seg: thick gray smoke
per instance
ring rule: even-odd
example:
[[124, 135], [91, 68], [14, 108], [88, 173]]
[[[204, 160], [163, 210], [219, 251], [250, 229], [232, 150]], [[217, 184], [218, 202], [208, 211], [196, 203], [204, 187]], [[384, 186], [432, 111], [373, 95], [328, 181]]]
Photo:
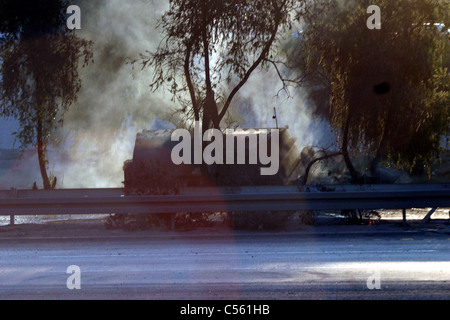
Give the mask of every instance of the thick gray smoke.
[[[131, 159], [136, 133], [145, 129], [165, 129], [173, 127], [169, 121], [175, 107], [170, 102], [170, 96], [163, 93], [152, 93], [148, 86], [151, 81], [151, 70], [140, 70], [139, 66], [134, 67], [128, 63], [129, 59], [137, 58], [144, 50], [155, 50], [162, 36], [155, 28], [158, 17], [166, 10], [167, 4], [145, 0], [123, 1], [117, 0], [81, 1], [83, 25], [79, 35], [93, 41], [94, 45], [94, 63], [83, 71], [83, 84], [78, 103], [72, 107], [65, 116], [64, 127], [59, 133], [64, 142], [49, 160], [56, 175], [63, 178], [61, 187], [69, 188], [78, 187], [120, 187], [123, 176], [122, 166], [125, 160]], [[61, 159], [61, 154], [65, 154], [65, 159]]]
[[[167, 92], [152, 93], [149, 87], [152, 77], [151, 69], [141, 71], [139, 66], [132, 67], [126, 60], [140, 57], [139, 53], [155, 50], [162, 38], [161, 32], [155, 28], [158, 19], [168, 7], [168, 1], [135, 0], [131, 1], [115, 0], [102, 0], [92, 1], [84, 0], [77, 3], [82, 8], [82, 29], [78, 35], [94, 42], [94, 62], [81, 72], [83, 83], [78, 102], [65, 114], [64, 126], [57, 133], [60, 143], [52, 147], [49, 153], [49, 171], [58, 177], [58, 188], [69, 188], [121, 187], [123, 178], [122, 166], [125, 160], [131, 159], [136, 133], [145, 129], [163, 129], [174, 128], [172, 115], [177, 106], [171, 103], [171, 95]], [[277, 108], [279, 126], [289, 126], [291, 135], [297, 138], [297, 144], [300, 149], [304, 146], [321, 144], [325, 136], [321, 135], [325, 126], [314, 122], [305, 102], [303, 92], [293, 92], [293, 99], [287, 99], [282, 96], [274, 98], [281, 85], [275, 72], [261, 72], [255, 74], [241, 91], [234, 110], [237, 116], [240, 127], [274, 127], [273, 108]], [[32, 169], [32, 173], [3, 175], [0, 185], [13, 182], [14, 186], [23, 187], [24, 183], [30, 188], [35, 180], [41, 186], [41, 181], [35, 155], [31, 153], [24, 158], [22, 165]]]
[[[240, 93], [236, 108], [245, 125], [253, 127], [273, 128], [277, 125], [280, 127], [288, 127], [290, 135], [297, 139], [297, 146], [300, 151], [303, 147], [312, 146], [330, 147], [334, 141], [327, 123], [315, 119], [312, 111], [314, 107], [307, 99], [306, 89], [293, 89], [289, 90], [289, 95], [283, 90], [279, 91], [283, 86], [275, 70], [271, 69], [267, 71], [261, 71], [253, 75]], [[276, 110], [276, 119], [273, 118], [275, 114], [274, 109]]]

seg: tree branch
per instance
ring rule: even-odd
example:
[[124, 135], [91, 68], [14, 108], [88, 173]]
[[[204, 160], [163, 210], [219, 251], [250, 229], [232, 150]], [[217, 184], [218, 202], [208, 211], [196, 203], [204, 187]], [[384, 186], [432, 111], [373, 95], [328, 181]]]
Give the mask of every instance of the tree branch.
[[336, 152], [338, 153], [333, 153], [313, 160], [309, 163], [305, 171], [305, 174], [302, 180], [302, 184], [303, 186], [307, 184], [308, 179], [310, 170], [311, 170], [312, 166], [318, 162], [334, 157], [339, 156], [345, 155], [341, 152]]
[[252, 74], [264, 60], [267, 56], [276, 38], [280, 24], [278, 20], [271, 36], [263, 50], [258, 58], [249, 69], [237, 86], [233, 89], [228, 98], [224, 106], [219, 115], [219, 119], [223, 119], [235, 96], [239, 91], [247, 82]]
[[285, 91], [288, 97], [290, 97], [290, 93], [288, 87], [289, 87], [288, 83], [292, 83], [297, 85], [298, 87], [299, 83], [307, 76], [302, 77], [300, 80], [295, 80], [284, 78], [277, 64], [277, 63], [281, 63], [285, 65], [287, 65], [284, 63], [275, 61], [271, 59], [266, 58], [263, 60], [273, 65], [281, 82], [282, 82], [283, 87], [278, 91], [277, 96], [280, 92], [281, 91]]
[[196, 98], [195, 91], [190, 72], [190, 66], [191, 50], [190, 45], [187, 45], [186, 52], [186, 56], [184, 66], [184, 71], [186, 79], [187, 84], [189, 91], [193, 107], [194, 113], [195, 121], [200, 121], [200, 115], [198, 103]]

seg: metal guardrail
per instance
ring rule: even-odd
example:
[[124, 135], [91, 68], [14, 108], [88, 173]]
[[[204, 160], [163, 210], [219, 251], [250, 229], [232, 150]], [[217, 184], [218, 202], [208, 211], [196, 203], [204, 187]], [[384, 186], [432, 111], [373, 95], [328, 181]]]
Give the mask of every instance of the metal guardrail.
[[215, 212], [248, 211], [258, 212], [267, 211], [320, 210], [383, 209], [427, 208], [450, 207], [450, 184], [438, 185], [390, 185], [334, 186], [305, 187], [301, 190], [295, 186], [269, 187], [217, 188], [192, 188], [183, 190], [179, 195], [141, 196], [125, 196], [123, 189], [81, 189], [45, 191], [18, 190], [0, 191], [0, 215], [65, 215], [102, 214], [139, 214], [193, 212], [211, 213]]

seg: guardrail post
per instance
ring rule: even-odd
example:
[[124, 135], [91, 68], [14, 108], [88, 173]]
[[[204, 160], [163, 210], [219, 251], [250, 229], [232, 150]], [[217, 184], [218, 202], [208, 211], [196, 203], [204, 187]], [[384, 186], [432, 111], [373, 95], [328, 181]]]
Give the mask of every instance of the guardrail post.
[[429, 212], [421, 222], [423, 224], [428, 224], [431, 220], [431, 216], [436, 212], [438, 208], [432, 208]]
[[403, 215], [403, 226], [406, 226], [407, 225], [406, 210], [407, 209], [403, 209], [402, 213]]
[[15, 216], [14, 215], [10, 215], [10, 225], [13, 226], [14, 226], [15, 222]]

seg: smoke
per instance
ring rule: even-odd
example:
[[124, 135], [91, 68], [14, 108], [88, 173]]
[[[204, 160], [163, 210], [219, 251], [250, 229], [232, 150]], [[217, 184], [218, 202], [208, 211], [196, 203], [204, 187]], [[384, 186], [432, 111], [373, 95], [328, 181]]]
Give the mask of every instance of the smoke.
[[[80, 36], [94, 42], [94, 63], [81, 71], [82, 86], [77, 103], [72, 106], [64, 116], [64, 124], [56, 134], [56, 143], [49, 150], [49, 172], [59, 178], [57, 188], [96, 188], [121, 187], [123, 179], [123, 162], [132, 158], [136, 134], [144, 129], [172, 129], [177, 121], [173, 116], [176, 106], [171, 101], [171, 94], [163, 91], [151, 92], [149, 85], [152, 81], [152, 73], [150, 69], [140, 70], [139, 66], [132, 67], [127, 61], [134, 59], [147, 50], [155, 51], [163, 36], [160, 30], [156, 29], [157, 20], [168, 9], [169, 1], [135, 0], [131, 1], [115, 0], [101, 0], [95, 1], [82, 0], [73, 2], [80, 6], [82, 11], [82, 30], [78, 31]], [[292, 92], [293, 97], [289, 99], [282, 93], [276, 97], [280, 84], [277, 74], [274, 70], [255, 73], [244, 87], [235, 103], [233, 112], [239, 119], [240, 127], [276, 127], [272, 109], [277, 109], [279, 127], [289, 126], [290, 134], [297, 138], [297, 145], [301, 150], [302, 146], [323, 144], [328, 138], [326, 125], [315, 122], [310, 112], [303, 91]], [[0, 182], [1, 186], [11, 187], [11, 180], [15, 187], [31, 187], [35, 180], [40, 187], [42, 185], [35, 152], [28, 152], [19, 166], [32, 172], [27, 175], [19, 175], [17, 165], [12, 173], [3, 176]]]
[[62, 143], [54, 147], [49, 156], [50, 169], [56, 176], [61, 177], [59, 187], [70, 188], [121, 187], [123, 179], [123, 162], [132, 158], [136, 133], [145, 129], [168, 129], [173, 127], [169, 121], [175, 106], [171, 105], [169, 96], [162, 93], [152, 93], [148, 86], [152, 78], [151, 70], [140, 70], [139, 65], [135, 68], [127, 61], [134, 59], [147, 50], [155, 50], [162, 36], [155, 28], [157, 20], [166, 9], [167, 4], [145, 0], [126, 1], [116, 0], [106, 1], [83, 1], [79, 2], [82, 12], [82, 29], [78, 35], [94, 42], [94, 62], [82, 71], [82, 87], [78, 101], [64, 116], [64, 125], [57, 134]]
[[[230, 112], [232, 118], [239, 126], [250, 128], [258, 127], [263, 128], [288, 127], [290, 135], [296, 139], [297, 148], [301, 150], [305, 147], [319, 147], [323, 149], [330, 149], [334, 147], [335, 139], [328, 122], [317, 117], [314, 113], [316, 107], [311, 99], [309, 99], [308, 87], [297, 87], [293, 85], [285, 90], [279, 74], [285, 79], [294, 80], [301, 77], [298, 70], [287, 69], [284, 65], [278, 63], [278, 71], [274, 66], [270, 65], [262, 70], [256, 70], [236, 97]], [[292, 30], [288, 30], [279, 40], [279, 53], [281, 62], [286, 54], [285, 50], [292, 54], [291, 50], [298, 50], [298, 43], [294, 40], [300, 36], [298, 30], [303, 30], [303, 22], [295, 21], [292, 26]], [[285, 83], [289, 85], [290, 81]]]
[[[243, 87], [235, 104], [235, 109], [233, 113], [237, 114], [241, 119], [242, 126], [247, 127], [260, 127], [264, 128], [285, 127], [289, 127], [289, 134], [297, 140], [296, 144], [300, 151], [307, 146], [313, 146], [330, 147], [334, 141], [327, 123], [314, 117], [313, 113], [314, 107], [308, 99], [306, 89], [293, 89], [289, 90], [289, 95], [282, 89], [282, 84], [276, 71], [272, 69], [255, 73], [249, 80], [247, 84]], [[276, 110], [276, 119], [274, 118], [275, 114], [274, 109]]]

